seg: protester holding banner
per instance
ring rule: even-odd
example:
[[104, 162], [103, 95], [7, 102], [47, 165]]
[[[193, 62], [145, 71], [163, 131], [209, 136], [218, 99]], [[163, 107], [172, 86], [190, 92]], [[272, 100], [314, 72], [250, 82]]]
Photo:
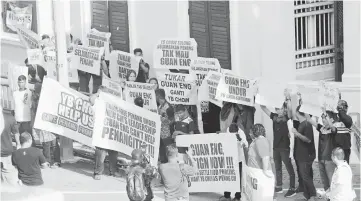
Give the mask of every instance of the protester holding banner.
[[[336, 146], [343, 148], [345, 155], [345, 160], [346, 160], [348, 164], [349, 162], [351, 151], [351, 135], [350, 130], [347, 131], [349, 132], [341, 134], [336, 134], [335, 138], [336, 144]], [[348, 105], [346, 101], [340, 99], [338, 102], [337, 110], [338, 112], [339, 119], [346, 127], [348, 129], [351, 129], [351, 127], [353, 123], [352, 119], [348, 114], [347, 116]]]
[[197, 164], [195, 160], [193, 159], [191, 150], [187, 151], [186, 153], [190, 162], [190, 165], [184, 164], [180, 164], [178, 160], [178, 148], [174, 145], [168, 145], [167, 148], [167, 154], [168, 162], [163, 164], [159, 164], [159, 172], [161, 176], [164, 185], [164, 189], [165, 201], [189, 201], [189, 196], [188, 187], [190, 187], [189, 178], [187, 177], [195, 175], [198, 171]]
[[139, 62], [139, 67], [138, 74], [136, 80], [136, 82], [145, 83], [149, 78], [149, 73], [150, 67], [148, 63], [145, 63], [144, 59], [143, 58], [143, 53], [142, 49], [138, 48], [135, 48], [133, 52]]
[[30, 83], [41, 82], [43, 81], [45, 75], [46, 77], [47, 73], [47, 72], [42, 66], [38, 65], [33, 65], [29, 64], [28, 58], [26, 58], [24, 62], [27, 67], [28, 67], [29, 81]]
[[272, 113], [266, 106], [261, 106], [262, 110], [270, 117], [273, 122], [273, 156], [275, 165], [276, 173], [276, 182], [275, 193], [283, 193], [282, 182], [282, 162], [283, 162], [288, 172], [290, 179], [290, 185], [289, 189], [285, 195], [285, 197], [292, 197], [296, 195], [295, 188], [295, 174], [290, 157], [290, 145], [289, 132], [287, 123], [289, 119], [288, 111], [290, 111], [291, 105], [290, 100], [284, 103], [282, 108], [276, 108], [276, 113]]

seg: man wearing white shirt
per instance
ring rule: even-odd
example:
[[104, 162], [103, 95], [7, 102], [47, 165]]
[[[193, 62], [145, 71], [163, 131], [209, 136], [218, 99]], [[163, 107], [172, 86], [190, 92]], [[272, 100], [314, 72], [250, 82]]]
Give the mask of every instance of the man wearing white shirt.
[[19, 128], [19, 133], [28, 132], [28, 133], [32, 133], [31, 124], [31, 115], [32, 97], [32, 93], [29, 89], [25, 88], [27, 79], [24, 75], [20, 75], [18, 78], [18, 82], [19, 90], [13, 92], [14, 103], [15, 107], [15, 120], [17, 121]]
[[338, 147], [332, 151], [332, 159], [333, 161], [336, 165], [337, 166], [332, 177], [331, 185], [330, 189], [326, 191], [326, 197], [330, 199], [330, 201], [352, 201], [356, 196], [355, 192], [352, 188], [352, 171], [350, 167], [346, 161], [344, 160], [345, 156], [345, 154], [342, 148]]

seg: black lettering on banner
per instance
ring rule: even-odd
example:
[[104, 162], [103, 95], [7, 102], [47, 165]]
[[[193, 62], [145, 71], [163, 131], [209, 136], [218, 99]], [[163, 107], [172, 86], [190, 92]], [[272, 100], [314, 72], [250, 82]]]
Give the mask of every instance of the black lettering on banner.
[[128, 55], [118, 54], [117, 61], [118, 66], [120, 75], [121, 78], [125, 79], [128, 73], [131, 69], [131, 56]]
[[[80, 98], [75, 98], [73, 95], [63, 92], [61, 94], [61, 101], [58, 105], [58, 112], [59, 118], [57, 122], [59, 125], [78, 132], [87, 136], [92, 137], [92, 129], [94, 124], [93, 113], [90, 103]], [[78, 126], [79, 122], [81, 124]]]
[[225, 76], [224, 81], [225, 79], [225, 82], [228, 86], [228, 93], [226, 97], [225, 94], [222, 94], [222, 96], [227, 98], [244, 101], [246, 102], [250, 102], [252, 101], [248, 98], [246, 98], [247, 94], [247, 88], [251, 87], [250, 86], [250, 81], [248, 80], [241, 79], [228, 76]]
[[193, 152], [192, 154], [197, 164], [199, 171], [196, 176], [191, 177], [191, 182], [205, 182], [226, 181], [237, 181], [236, 175], [236, 171], [234, 165], [233, 157], [225, 156], [223, 151], [223, 147], [222, 143], [208, 143], [206, 144], [191, 144], [190, 147]]
[[160, 60], [161, 65], [172, 66], [186, 66], [190, 67], [191, 60], [190, 57], [190, 51], [193, 51], [193, 47], [190, 41], [161, 41], [161, 44], [157, 46], [157, 49], [161, 49], [162, 51], [162, 56]]
[[80, 58], [80, 63], [87, 66], [92, 67], [94, 66], [94, 61], [100, 60], [98, 59], [100, 58], [99, 51], [97, 50], [93, 50], [85, 48], [79, 48], [79, 47], [74, 50], [74, 55], [79, 56]]
[[113, 140], [135, 149], [139, 149], [142, 145], [147, 144], [147, 151], [153, 158], [155, 153], [155, 149], [154, 145], [155, 143], [156, 123], [153, 121], [124, 110], [114, 105], [107, 104], [106, 105], [105, 119], [103, 125], [102, 138], [108, 138], [109, 140]]

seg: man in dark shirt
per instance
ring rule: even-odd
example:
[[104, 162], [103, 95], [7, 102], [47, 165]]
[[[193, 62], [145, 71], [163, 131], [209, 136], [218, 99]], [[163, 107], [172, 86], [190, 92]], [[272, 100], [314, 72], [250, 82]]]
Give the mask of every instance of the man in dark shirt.
[[347, 102], [343, 100], [339, 100], [337, 109], [338, 111], [339, 120], [345, 125], [348, 130], [345, 130], [345, 132], [338, 132], [335, 137], [335, 146], [340, 147], [344, 150], [345, 155], [345, 159], [349, 164], [349, 160], [351, 152], [351, 130], [350, 130], [353, 123], [352, 118], [348, 115], [347, 114], [348, 106]]
[[134, 54], [134, 55], [140, 59], [139, 65], [139, 69], [137, 73], [137, 75], [136, 82], [145, 83], [149, 78], [149, 71], [150, 67], [148, 63], [147, 63], [142, 59], [143, 55], [142, 49], [138, 48], [137, 48], [133, 50]]
[[304, 113], [300, 112], [300, 106], [298, 106], [296, 110], [296, 114], [298, 119], [300, 123], [298, 129], [292, 129], [295, 136], [295, 141], [294, 150], [296, 163], [298, 163], [303, 183], [304, 197], [308, 200], [315, 201], [316, 191], [313, 181], [313, 174], [312, 165], [315, 158], [315, 152], [314, 137], [312, 125], [308, 122], [306, 118]]
[[276, 109], [277, 113], [272, 113], [269, 109], [264, 106], [261, 106], [262, 110], [270, 117], [273, 122], [273, 131], [274, 135], [273, 146], [273, 156], [275, 165], [276, 173], [276, 182], [275, 193], [283, 193], [282, 182], [282, 162], [284, 163], [287, 170], [289, 174], [290, 180], [290, 187], [288, 191], [285, 195], [285, 197], [292, 197], [296, 195], [295, 188], [295, 173], [291, 162], [290, 155], [290, 145], [289, 132], [287, 122], [289, 119], [287, 114], [288, 110], [291, 106], [288, 106], [288, 101], [284, 103], [283, 108], [279, 109]]
[[5, 185], [16, 185], [18, 181], [18, 174], [16, 169], [12, 164], [11, 160], [11, 156], [14, 150], [12, 143], [12, 135], [14, 135], [17, 143], [17, 147], [20, 147], [19, 136], [18, 130], [16, 124], [16, 122], [13, 116], [12, 117], [10, 113], [7, 113], [3, 111], [1, 105], [0, 108], [0, 119], [1, 141], [1, 178]]
[[38, 186], [44, 184], [42, 177], [40, 166], [44, 168], [49, 166], [44, 156], [40, 150], [36, 148], [31, 146], [32, 144], [32, 138], [30, 134], [26, 132], [23, 132], [20, 137], [21, 148], [14, 152], [12, 156], [12, 162], [14, 166], [18, 168], [18, 175], [23, 184], [30, 186]]
[[41, 82], [42, 84], [44, 76], [47, 75], [47, 72], [42, 66], [38, 65], [33, 65], [29, 64], [28, 59], [27, 57], [24, 62], [25, 64], [28, 68], [28, 75], [30, 76], [29, 81], [31, 83]]

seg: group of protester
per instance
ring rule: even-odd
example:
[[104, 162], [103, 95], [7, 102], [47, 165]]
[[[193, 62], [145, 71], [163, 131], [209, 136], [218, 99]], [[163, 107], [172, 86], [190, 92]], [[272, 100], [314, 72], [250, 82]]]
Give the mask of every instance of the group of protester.
[[[333, 201], [339, 200], [348, 201], [353, 199], [352, 188], [352, 173], [349, 165], [350, 149], [351, 144], [350, 129], [353, 120], [347, 114], [348, 103], [340, 99], [338, 108], [338, 112], [323, 110], [321, 125], [318, 120], [300, 111], [300, 106], [293, 112], [290, 97], [287, 97], [281, 108], [275, 108], [275, 113], [271, 112], [266, 106], [261, 106], [262, 110], [269, 116], [273, 123], [273, 156], [276, 172], [276, 180], [275, 195], [282, 192], [282, 162], [286, 166], [290, 179], [290, 187], [284, 196], [292, 197], [301, 191], [307, 200], [315, 200], [316, 190], [313, 181], [313, 174], [312, 165], [316, 155], [314, 141], [313, 125], [320, 133], [318, 156], [320, 174], [327, 198]], [[189, 148], [176, 147], [175, 142], [176, 136], [199, 134], [196, 111], [195, 106], [173, 105], [167, 102], [165, 91], [159, 88], [157, 78], [149, 78], [150, 65], [140, 58], [139, 72], [130, 70], [126, 77], [126, 81], [154, 84], [158, 113], [161, 117], [161, 126], [159, 154], [159, 163], [157, 168], [151, 165], [144, 149], [135, 149], [131, 156], [132, 160], [127, 170], [127, 191], [130, 200], [135, 201], [139, 200], [146, 201], [152, 200], [153, 196], [151, 185], [151, 180], [159, 175], [164, 186], [165, 197], [166, 201], [181, 200], [189, 200], [188, 188], [190, 184], [189, 177], [197, 173], [197, 164], [193, 159]], [[2, 113], [1, 118], [2, 125], [1, 144], [2, 181], [12, 184], [23, 184], [33, 186], [42, 185], [41, 168], [50, 167], [55, 168], [61, 166], [60, 157], [59, 142], [57, 136], [53, 133], [33, 128], [36, 111], [41, 91], [41, 85], [47, 70], [38, 65], [29, 65], [26, 58], [25, 63], [29, 68], [28, 77], [22, 76], [18, 78], [18, 90], [14, 91], [15, 109], [14, 114]], [[238, 140], [239, 168], [242, 176], [242, 161], [246, 161], [248, 167], [262, 169], [264, 174], [268, 177], [273, 177], [271, 162], [271, 155], [264, 125], [254, 123], [255, 108], [248, 106], [228, 102], [224, 102], [218, 116], [211, 117], [220, 128], [210, 131], [214, 132], [235, 134]], [[69, 83], [70, 87], [78, 91], [90, 93], [89, 84], [91, 76], [93, 80], [92, 95], [88, 98], [93, 105], [99, 94], [105, 87], [101, 86], [102, 76], [109, 76], [109, 61], [102, 59], [101, 66], [101, 72], [99, 76], [78, 70], [79, 83]], [[118, 151], [110, 150], [96, 147], [95, 156], [94, 179], [99, 181], [104, 173], [104, 163], [107, 152], [109, 161], [109, 171], [111, 176], [120, 177], [117, 168]], [[292, 163], [292, 157], [295, 161], [299, 180], [296, 189], [295, 173]], [[35, 139], [37, 135], [43, 147], [42, 152], [35, 147]], [[36, 89], [32, 92], [24, 86], [27, 81], [34, 84]], [[135, 105], [143, 107], [143, 99], [139, 97], [134, 100]], [[231, 200], [231, 192], [225, 192], [221, 200]], [[143, 57], [143, 51], [138, 48], [133, 51], [137, 57]], [[236, 192], [233, 200], [241, 200], [241, 192]], [[12, 149], [12, 133], [17, 145], [15, 151]], [[77, 39], [73, 43], [81, 45], [81, 41]], [[15, 116], [15, 121], [11, 121], [11, 115]], [[73, 51], [70, 45], [68, 53]], [[50, 38], [44, 34], [43, 39]]]

